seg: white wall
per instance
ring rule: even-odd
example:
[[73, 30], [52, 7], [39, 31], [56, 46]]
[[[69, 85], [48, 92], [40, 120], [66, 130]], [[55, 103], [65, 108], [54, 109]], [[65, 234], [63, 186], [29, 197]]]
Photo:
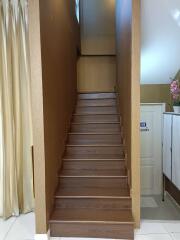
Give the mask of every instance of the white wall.
[[180, 0], [141, 0], [142, 10], [142, 42], [141, 65], [141, 84], [164, 84], [170, 82], [170, 77], [174, 77], [176, 73], [180, 67]]

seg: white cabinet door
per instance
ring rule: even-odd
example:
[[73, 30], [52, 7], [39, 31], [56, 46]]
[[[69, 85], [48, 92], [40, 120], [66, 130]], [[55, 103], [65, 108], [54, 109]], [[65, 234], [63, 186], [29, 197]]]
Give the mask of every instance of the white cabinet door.
[[153, 105], [147, 104], [149, 105], [141, 105], [141, 122], [145, 123], [149, 131], [141, 131], [141, 195], [152, 195], [161, 194], [162, 185], [162, 121], [164, 108], [163, 105]]
[[174, 115], [173, 118], [173, 126], [172, 143], [172, 181], [179, 190], [180, 188], [180, 116], [176, 115]]
[[172, 115], [168, 114], [164, 114], [164, 118], [163, 137], [163, 172], [170, 181], [172, 179], [171, 172], [172, 165], [171, 156], [171, 150], [172, 144], [171, 146], [172, 132]]

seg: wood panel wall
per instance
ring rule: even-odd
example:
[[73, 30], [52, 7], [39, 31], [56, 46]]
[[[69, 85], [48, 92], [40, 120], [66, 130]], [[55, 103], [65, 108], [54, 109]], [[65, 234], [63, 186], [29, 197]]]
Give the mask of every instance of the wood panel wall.
[[135, 220], [137, 228], [140, 223], [140, 132], [139, 128], [140, 118], [140, 0], [116, 0], [116, 30], [117, 60], [117, 89], [119, 97], [120, 111], [122, 115], [125, 136], [127, 148], [128, 160], [127, 164], [130, 178], [131, 191], [132, 197], [133, 213]]
[[30, 0], [29, 5], [30, 46], [31, 64], [32, 86], [33, 112], [34, 142], [35, 178], [35, 193], [36, 215], [36, 231], [38, 234], [47, 233], [49, 216], [52, 208], [54, 191], [57, 185], [58, 177], [57, 179], [58, 170], [61, 165], [61, 158], [63, 154], [65, 142], [70, 120], [74, 107], [76, 98], [77, 72], [77, 46], [79, 46], [78, 39], [78, 27], [74, 13], [74, 0], [63, 0], [59, 1], [55, 0]]

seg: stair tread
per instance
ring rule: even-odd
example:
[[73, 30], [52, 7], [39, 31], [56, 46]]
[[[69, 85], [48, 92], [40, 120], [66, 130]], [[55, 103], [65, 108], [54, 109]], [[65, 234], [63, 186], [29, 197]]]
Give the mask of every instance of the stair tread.
[[116, 99], [88, 99], [90, 100], [86, 99], [79, 99], [77, 102], [77, 107], [79, 107], [84, 106], [82, 107], [89, 106], [98, 106], [96, 105], [101, 106], [116, 106]]
[[111, 134], [111, 132], [105, 133], [106, 132], [102, 133], [104, 132], [99, 133], [87, 132], [88, 133], [84, 132], [83, 133], [79, 132], [70, 132], [67, 134], [72, 135], [120, 135], [121, 137], [121, 133], [116, 132], [112, 132]]
[[99, 160], [104, 159], [102, 160], [109, 159], [122, 159], [126, 156], [125, 155], [124, 153], [120, 154], [102, 154], [101, 152], [101, 155], [93, 154], [66, 154], [64, 157], [64, 159], [79, 159], [88, 160], [92, 159], [93, 160], [97, 160], [95, 159]]
[[65, 169], [61, 171], [61, 175], [78, 176], [125, 176], [126, 174], [126, 170], [124, 169], [118, 169], [116, 170], [112, 169], [102, 170], [98, 170], [92, 169], [86, 170], [82, 169], [84, 170], [79, 169], [77, 170], [69, 169]]
[[83, 125], [90, 124], [98, 124], [96, 125], [101, 124], [107, 124], [105, 125], [112, 124], [119, 124], [120, 126], [120, 122], [116, 121], [108, 121], [110, 122], [103, 121], [105, 122], [101, 121], [102, 122], [98, 121], [99, 122], [93, 121], [95, 122], [82, 122], [84, 123], [80, 122], [73, 122], [70, 124], [79, 125], [85, 124]]
[[85, 158], [86, 159], [80, 158], [82, 159], [74, 158], [76, 159], [72, 158], [63, 158], [63, 161], [125, 161], [126, 159], [125, 158], [119, 159], [121, 158], [107, 158], [109, 159], [102, 158], [96, 158], [98, 159], [94, 158], [93, 159], [87, 158], [89, 159]]
[[76, 188], [72, 187], [72, 188], [67, 187], [63, 188], [60, 186], [57, 191], [56, 193], [56, 197], [59, 196], [69, 196], [88, 197], [110, 197], [130, 197], [129, 188], [124, 188], [122, 189], [113, 187], [109, 188], [92, 187], [86, 188], [80, 187]]
[[54, 199], [54, 208], [50, 220], [50, 225], [51, 235], [55, 237], [63, 236], [66, 237], [72, 237], [72, 235], [76, 237], [112, 237], [124, 239], [133, 239], [133, 233], [134, 223], [132, 215], [132, 200], [130, 194], [126, 164], [126, 146], [122, 136], [121, 118], [117, 111], [116, 104], [116, 93], [85, 93], [78, 95], [78, 99], [76, 109], [72, 117], [71, 125], [63, 158], [63, 164], [58, 176], [59, 184]]
[[123, 148], [127, 147], [123, 144], [102, 144], [96, 143], [98, 144], [68, 144], [65, 146], [70, 147], [119, 147]]
[[86, 116], [91, 115], [95, 116], [98, 115], [96, 116], [101, 115], [106, 115], [119, 116], [119, 114], [117, 113], [107, 113], [109, 112], [105, 113], [99, 113], [101, 112], [97, 113], [74, 113], [73, 116]]
[[115, 93], [113, 92], [114, 93], [110, 92], [112, 93], [79, 93], [78, 95], [78, 99], [115, 99], [116, 97]]
[[87, 209], [60, 209], [56, 208], [53, 213], [51, 217], [51, 222], [54, 221], [59, 221], [82, 222], [104, 222], [104, 223], [108, 222], [112, 222], [127, 223], [132, 224], [134, 223], [133, 220], [131, 211], [126, 209], [127, 210], [111, 210], [91, 209], [90, 211]]

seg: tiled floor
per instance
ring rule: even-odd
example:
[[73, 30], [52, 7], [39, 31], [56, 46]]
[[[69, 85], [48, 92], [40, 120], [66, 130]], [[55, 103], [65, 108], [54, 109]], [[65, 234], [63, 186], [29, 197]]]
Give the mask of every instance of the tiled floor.
[[[155, 221], [143, 220], [141, 224], [141, 229], [135, 231], [135, 240], [180, 240], [180, 221]], [[0, 220], [0, 240], [32, 240], [34, 239], [35, 229], [35, 224], [34, 215], [35, 214], [31, 213], [26, 215], [21, 215], [20, 217], [16, 218], [12, 218], [6, 221]], [[52, 240], [64, 240], [66, 239], [60, 238], [52, 238]], [[67, 240], [76, 240], [72, 238], [70, 239]]]
[[179, 208], [168, 194], [165, 196], [165, 200], [166, 201], [162, 202], [162, 197], [160, 196], [151, 196], [157, 206], [158, 207], [148, 207], [146, 206], [141, 208], [141, 215], [142, 219], [146, 219], [161, 220], [175, 220], [180, 221], [180, 206]]

